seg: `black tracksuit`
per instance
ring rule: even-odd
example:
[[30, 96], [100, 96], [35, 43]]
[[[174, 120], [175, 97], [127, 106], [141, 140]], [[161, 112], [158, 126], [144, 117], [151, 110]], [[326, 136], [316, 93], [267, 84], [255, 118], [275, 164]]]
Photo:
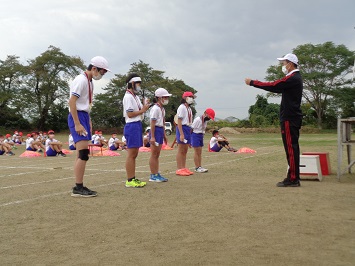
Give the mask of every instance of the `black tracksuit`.
[[251, 81], [250, 85], [274, 93], [281, 93], [282, 95], [280, 110], [281, 133], [289, 167], [287, 178], [290, 182], [299, 181], [300, 148], [299, 147], [299, 133], [302, 122], [302, 112], [300, 107], [302, 98], [303, 84], [302, 78], [298, 69], [296, 69], [283, 78], [272, 82], [262, 82], [255, 80]]

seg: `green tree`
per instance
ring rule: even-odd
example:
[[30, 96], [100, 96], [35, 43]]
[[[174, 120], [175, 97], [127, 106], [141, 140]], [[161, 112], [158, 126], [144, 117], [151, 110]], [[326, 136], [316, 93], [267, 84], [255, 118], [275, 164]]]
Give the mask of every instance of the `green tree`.
[[[318, 128], [322, 128], [322, 122], [327, 112], [327, 109], [330, 105], [330, 103], [334, 97], [339, 97], [339, 93], [336, 92], [346, 88], [354, 91], [354, 86], [351, 85], [351, 81], [348, 74], [352, 72], [352, 68], [354, 60], [354, 52], [349, 50], [345, 45], [336, 45], [332, 42], [324, 42], [326, 43], [316, 45], [310, 44], [298, 45], [293, 51], [298, 57], [300, 64], [300, 69], [304, 83], [304, 88], [303, 97], [310, 105], [316, 114]], [[280, 66], [270, 66], [267, 71], [267, 80], [274, 80], [283, 77]]]
[[268, 103], [267, 98], [262, 95], [257, 95], [256, 98], [256, 103], [249, 108], [249, 118], [251, 125], [251, 126], [256, 127], [266, 126], [277, 125], [279, 124], [279, 114], [280, 104]]
[[25, 74], [25, 67], [19, 63], [19, 56], [11, 55], [6, 57], [5, 61], [0, 60], [0, 124], [8, 127], [15, 128], [24, 128], [18, 126], [28, 126], [28, 122], [24, 124], [24, 119], [19, 109], [20, 108], [16, 108], [16, 101], [20, 95], [19, 90], [22, 84], [22, 78]]
[[[117, 74], [104, 89], [105, 92], [100, 94], [95, 95], [91, 117], [95, 128], [99, 127], [108, 128], [122, 128], [124, 124], [122, 100], [126, 91], [126, 79], [129, 73], [136, 73], [140, 75], [142, 79], [142, 94], [138, 96], [142, 98], [144, 97], [149, 99], [153, 102], [155, 90], [160, 87], [167, 89], [172, 95], [167, 106], [165, 106], [166, 114], [166, 121], [173, 121], [177, 109], [180, 104], [181, 98], [184, 91], [191, 91], [196, 94], [196, 92], [193, 88], [185, 84], [182, 80], [170, 79], [164, 76], [164, 72], [159, 70], [154, 69], [147, 64], [140, 60], [140, 61], [132, 64], [127, 74]], [[144, 123], [150, 123], [147, 119]], [[196, 113], [194, 107], [192, 112]]]
[[67, 102], [69, 93], [69, 80], [79, 74], [79, 73], [84, 67], [82, 59], [78, 57], [72, 57], [64, 54], [60, 49], [53, 46], [50, 46], [47, 51], [44, 52], [33, 60], [29, 60], [28, 71], [29, 72], [22, 90], [22, 107], [31, 117], [39, 130], [44, 130], [47, 125], [47, 119], [50, 113], [51, 107], [56, 104]]

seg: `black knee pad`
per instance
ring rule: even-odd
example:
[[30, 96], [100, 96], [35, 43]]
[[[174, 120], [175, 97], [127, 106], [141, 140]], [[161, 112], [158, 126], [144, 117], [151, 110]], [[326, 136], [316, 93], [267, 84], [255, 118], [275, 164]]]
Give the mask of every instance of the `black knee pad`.
[[89, 149], [81, 149], [83, 150], [79, 150], [79, 154], [78, 158], [82, 160], [87, 161], [89, 160]]

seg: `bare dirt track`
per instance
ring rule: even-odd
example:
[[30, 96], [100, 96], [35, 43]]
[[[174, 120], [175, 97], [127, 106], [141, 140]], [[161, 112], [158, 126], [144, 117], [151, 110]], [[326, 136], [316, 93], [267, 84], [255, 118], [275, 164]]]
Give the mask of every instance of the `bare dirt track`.
[[[339, 183], [336, 178], [336, 134], [301, 135], [301, 151], [329, 151], [333, 173], [321, 182], [303, 181], [300, 188], [276, 188], [275, 183], [283, 179], [286, 169], [286, 161], [279, 134], [241, 134], [228, 136], [235, 147], [246, 146], [256, 150], [257, 154], [210, 153], [203, 150], [203, 166], [209, 169], [208, 173], [185, 177], [175, 176], [176, 164], [175, 160], [176, 150], [162, 152], [160, 163], [160, 172], [170, 180], [166, 183], [149, 183], [143, 189], [129, 189], [124, 187], [125, 174], [124, 165], [126, 156], [124, 151], [120, 151], [121, 157], [91, 157], [87, 165], [85, 184], [99, 193], [99, 197], [86, 199], [70, 197], [70, 190], [73, 185], [73, 155], [63, 158], [18, 158], [24, 149], [21, 145], [13, 157], [0, 156], [0, 265], [207, 265], [355, 265], [355, 174], [344, 174]], [[137, 177], [148, 182], [149, 170], [148, 162], [150, 154], [142, 152], [138, 156]], [[193, 168], [193, 152], [190, 148], [188, 155], [188, 165]], [[209, 137], [205, 136], [205, 144]]]

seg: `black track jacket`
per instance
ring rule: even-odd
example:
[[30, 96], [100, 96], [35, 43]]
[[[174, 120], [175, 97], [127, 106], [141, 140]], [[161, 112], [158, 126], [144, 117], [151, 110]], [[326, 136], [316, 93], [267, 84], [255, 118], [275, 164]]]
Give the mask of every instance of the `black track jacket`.
[[277, 93], [282, 93], [282, 96], [280, 108], [280, 121], [302, 121], [302, 112], [300, 107], [301, 103], [303, 88], [303, 83], [301, 75], [298, 69], [296, 69], [289, 74], [283, 78], [272, 82], [263, 82], [255, 80], [251, 80], [250, 85], [270, 92]]

